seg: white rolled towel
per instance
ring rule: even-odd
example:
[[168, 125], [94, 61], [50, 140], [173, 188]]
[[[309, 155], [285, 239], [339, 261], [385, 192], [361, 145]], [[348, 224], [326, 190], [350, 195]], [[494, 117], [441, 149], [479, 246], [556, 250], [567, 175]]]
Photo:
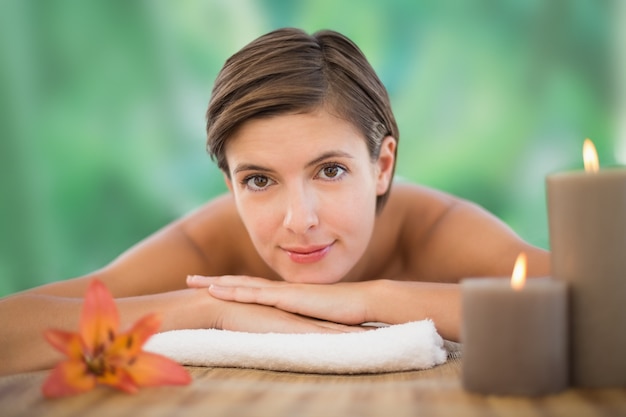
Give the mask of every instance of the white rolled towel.
[[447, 352], [442, 339], [431, 320], [423, 320], [388, 326], [360, 332], [333, 334], [313, 334], [250, 333], [211, 329], [176, 330], [154, 334], [145, 345], [146, 350], [162, 354], [184, 365], [215, 367], [233, 367], [309, 373], [337, 374], [382, 373], [426, 369], [445, 362], [447, 358]]

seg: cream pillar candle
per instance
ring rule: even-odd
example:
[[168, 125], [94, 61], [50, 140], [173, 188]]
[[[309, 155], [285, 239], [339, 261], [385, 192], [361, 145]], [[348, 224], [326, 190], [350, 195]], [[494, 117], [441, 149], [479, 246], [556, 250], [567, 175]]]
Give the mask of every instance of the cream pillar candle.
[[513, 282], [506, 278], [468, 278], [461, 281], [462, 301], [462, 328], [461, 338], [463, 353], [462, 378], [464, 388], [477, 393], [503, 395], [543, 395], [557, 392], [566, 388], [568, 383], [567, 336], [567, 296], [565, 283], [545, 277], [529, 279], [519, 288], [512, 288]]
[[591, 155], [591, 160], [586, 159], [586, 168], [593, 172], [574, 172], [553, 174], [546, 178], [548, 213], [552, 262], [552, 276], [569, 284], [570, 291], [571, 376], [573, 385], [583, 387], [626, 387], [626, 169], [608, 169], [598, 170], [597, 157], [591, 143], [587, 142], [586, 155]]

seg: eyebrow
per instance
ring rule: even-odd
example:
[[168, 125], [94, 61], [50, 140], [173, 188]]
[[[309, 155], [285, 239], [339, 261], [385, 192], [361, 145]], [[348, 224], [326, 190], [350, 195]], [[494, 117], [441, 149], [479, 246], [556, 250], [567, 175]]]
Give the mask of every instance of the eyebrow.
[[[310, 167], [315, 165], [327, 159], [340, 157], [353, 159], [355, 157], [347, 152], [341, 151], [329, 151], [322, 154], [316, 158], [307, 163], [305, 167]], [[273, 170], [259, 165], [242, 163], [244, 164], [237, 165], [233, 170], [233, 175], [243, 171], [251, 171], [268, 172], [272, 172]]]

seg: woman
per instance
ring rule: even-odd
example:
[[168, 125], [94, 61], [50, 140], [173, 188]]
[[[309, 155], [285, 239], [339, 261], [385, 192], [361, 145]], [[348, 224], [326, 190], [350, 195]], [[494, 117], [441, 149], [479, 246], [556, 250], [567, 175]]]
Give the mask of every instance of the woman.
[[96, 277], [105, 283], [116, 299], [124, 325], [149, 312], [160, 312], [164, 318], [162, 329], [211, 328], [258, 332], [339, 332], [363, 330], [357, 325], [373, 321], [394, 324], [431, 317], [443, 338], [459, 340], [460, 314], [459, 280], [467, 276], [509, 276], [516, 256], [523, 250], [528, 254], [529, 275], [546, 275], [549, 271], [549, 253], [526, 244], [499, 220], [477, 206], [444, 193], [411, 184], [392, 183], [399, 135], [387, 92], [361, 51], [348, 39], [333, 31], [321, 31], [311, 36], [297, 29], [280, 29], [259, 38], [228, 59], [216, 80], [207, 114], [208, 150], [223, 172], [230, 191], [136, 245], [107, 266], [88, 275], [39, 287], [7, 297], [0, 302], [2, 318], [0, 355], [13, 360], [1, 362], [0, 374], [51, 367], [59, 357], [40, 335], [48, 327], [75, 329], [86, 285]]

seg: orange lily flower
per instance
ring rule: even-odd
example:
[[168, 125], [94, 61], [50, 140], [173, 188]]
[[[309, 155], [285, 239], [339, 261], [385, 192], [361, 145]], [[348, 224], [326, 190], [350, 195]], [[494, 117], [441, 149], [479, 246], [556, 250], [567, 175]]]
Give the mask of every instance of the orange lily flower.
[[185, 368], [164, 356], [141, 350], [144, 344], [159, 329], [161, 320], [156, 314], [150, 314], [137, 321], [128, 332], [118, 333], [119, 323], [119, 314], [112, 296], [104, 284], [98, 280], [93, 280], [88, 287], [80, 317], [80, 328], [78, 333], [52, 329], [46, 331], [45, 336], [49, 343], [68, 357], [54, 368], [42, 387], [43, 394], [50, 398], [66, 396], [85, 392], [92, 389], [98, 384], [107, 385], [129, 393], [136, 393], [141, 386], [176, 385], [190, 384], [191, 378]]

